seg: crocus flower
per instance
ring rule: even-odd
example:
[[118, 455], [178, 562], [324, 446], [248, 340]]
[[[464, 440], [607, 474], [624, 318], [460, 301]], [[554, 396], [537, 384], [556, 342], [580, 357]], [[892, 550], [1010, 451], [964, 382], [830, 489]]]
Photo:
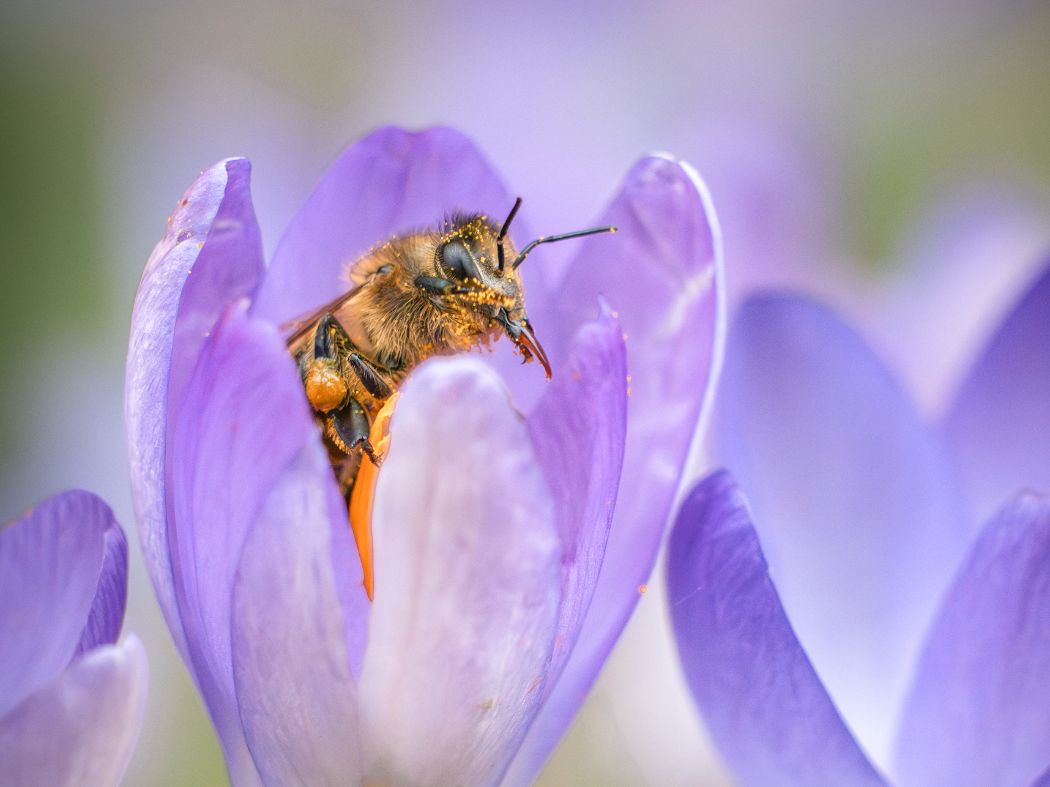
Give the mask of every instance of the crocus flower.
[[[285, 232], [265, 269], [244, 159], [227, 160], [202, 173], [179, 204], [146, 267], [136, 302], [129, 350], [126, 403], [134, 493], [146, 561], [170, 630], [205, 699], [236, 784], [403, 783], [523, 783], [537, 773], [571, 719], [630, 613], [651, 566], [718, 355], [721, 279], [717, 231], [705, 191], [688, 167], [661, 155], [637, 163], [600, 222], [620, 226], [617, 236], [583, 241], [570, 261], [534, 256], [525, 270], [530, 315], [556, 368], [550, 385], [501, 346], [488, 359], [503, 377], [474, 357], [428, 361], [405, 384], [390, 426], [390, 449], [379, 474], [374, 503], [374, 603], [363, 591], [361, 564], [319, 435], [277, 326], [344, 291], [345, 266], [382, 238], [434, 222], [457, 207], [503, 215], [513, 199], [470, 140], [447, 128], [411, 133], [389, 127], [354, 144], [336, 161]], [[503, 380], [508, 382], [525, 417], [509, 402]], [[528, 236], [523, 215], [515, 223], [515, 236]]]
[[117, 785], [126, 770], [140, 731], [148, 683], [145, 652], [134, 634], [118, 642], [125, 609], [127, 585], [127, 545], [123, 531], [104, 502], [87, 492], [69, 491], [49, 499], [18, 520], [0, 526], [0, 782], [6, 785]]
[[717, 456], [734, 475], [720, 471], [701, 482], [686, 500], [672, 534], [668, 567], [669, 603], [686, 679], [726, 762], [742, 784], [1030, 785], [1050, 766], [1050, 517], [1050, 398], [1050, 268], [1010, 312], [976, 361], [943, 421], [932, 423], [917, 414], [908, 396], [857, 335], [823, 307], [793, 296], [765, 296], [745, 304], [731, 332], [715, 431]]

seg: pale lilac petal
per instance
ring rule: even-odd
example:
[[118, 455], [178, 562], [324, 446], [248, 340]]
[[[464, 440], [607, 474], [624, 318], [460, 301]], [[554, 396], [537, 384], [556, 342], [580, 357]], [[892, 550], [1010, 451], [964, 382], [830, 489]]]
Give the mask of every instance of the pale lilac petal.
[[[194, 377], [186, 388], [185, 403], [175, 428], [171, 448], [174, 529], [169, 532], [176, 596], [187, 636], [189, 660], [223, 742], [234, 781], [252, 781], [236, 700], [231, 659], [231, 596], [237, 564], [246, 534], [272, 489], [304, 445], [319, 441], [318, 430], [309, 412], [295, 366], [274, 326], [248, 318], [240, 306], [229, 310], [203, 348]], [[356, 626], [364, 627], [363, 616], [358, 616]], [[334, 480], [327, 474], [322, 476], [334, 487]]]
[[102, 570], [107, 529], [117, 526], [111, 511], [101, 499], [83, 491], [69, 491], [48, 499], [17, 521], [0, 527], [0, 661], [0, 716], [8, 712], [26, 697], [51, 681], [65, 668], [75, 654], [91, 612]]
[[82, 632], [77, 651], [78, 655], [98, 646], [115, 643], [120, 635], [126, 609], [128, 582], [128, 549], [127, 540], [123, 530], [115, 520], [111, 520], [103, 535], [103, 559], [95, 595], [86, 624]]
[[170, 434], [185, 385], [204, 337], [225, 303], [251, 291], [262, 268], [261, 249], [249, 192], [250, 164], [244, 159], [234, 159], [218, 163], [201, 174], [181, 200], [169, 220], [166, 234], [153, 250], [140, 282], [132, 319], [126, 371], [125, 410], [132, 489], [144, 557], [169, 630], [185, 657], [185, 637], [176, 602], [168, 546], [170, 505], [165, 492]]
[[384, 127], [351, 145], [331, 166], [284, 233], [253, 306], [253, 313], [279, 324], [317, 308], [347, 289], [346, 266], [393, 234], [434, 226], [449, 212], [463, 210], [502, 215], [509, 210], [513, 201], [486, 159], [466, 136], [449, 128], [435, 127], [416, 133], [393, 127]]
[[599, 222], [618, 225], [619, 233], [588, 239], [562, 280], [559, 298], [538, 328], [558, 363], [568, 355], [567, 344], [577, 327], [593, 317], [594, 302], [601, 294], [616, 311], [626, 335], [631, 394], [628, 400], [628, 432], [621, 487], [602, 570], [583, 632], [562, 676], [534, 724], [514, 766], [513, 776], [526, 782], [536, 774], [567, 727], [639, 598], [638, 588], [649, 578], [703, 403], [709, 401], [721, 346], [722, 264], [719, 231], [705, 186], [688, 166], [661, 156], [641, 160], [629, 173], [622, 190]]
[[670, 610], [684, 674], [709, 730], [727, 764], [741, 784], [768, 787], [779, 785], [880, 785], [885, 783], [865, 756], [847, 728], [796, 637], [773, 584], [743, 496], [728, 473], [720, 472], [707, 477], [686, 498], [673, 529], [669, 546], [667, 578]]
[[1050, 270], [1049, 266], [1031, 286], [999, 327], [960, 389], [946, 422], [947, 433], [960, 462], [976, 517], [982, 522], [991, 515], [1002, 500], [1022, 488], [1027, 487], [1050, 493]]
[[900, 785], [1026, 785], [1038, 778], [1050, 759], [1050, 581], [1050, 498], [1022, 493], [1001, 510], [980, 535], [940, 609], [925, 646], [901, 725], [898, 744], [897, 773]]
[[374, 519], [375, 567], [374, 607], [360, 690], [367, 782], [425, 784], [493, 784], [507, 766], [540, 700], [539, 692], [552, 649], [561, 575], [561, 557], [554, 507], [533, 451], [524, 420], [512, 409], [499, 379], [484, 365], [470, 359], [430, 361], [407, 384], [391, 425], [391, 448], [379, 478]]
[[121, 644], [101, 646], [83, 655], [51, 683], [35, 692], [0, 720], [0, 759], [3, 783], [15, 787], [34, 787], [41, 784], [50, 787], [117, 787], [127, 767], [141, 728], [148, 686], [146, 653], [137, 638], [130, 634]]
[[236, 577], [232, 615], [232, 636], [234, 679], [247, 742], [264, 783], [276, 785], [326, 785], [357, 784], [360, 780], [356, 687], [350, 671], [342, 608], [333, 574], [332, 523], [340, 520], [344, 549], [352, 549], [344, 504], [332, 484], [330, 464], [319, 441], [306, 445], [272, 488], [248, 533]]
[[893, 722], [927, 624], [967, 542], [959, 496], [943, 448], [904, 393], [859, 336], [823, 307], [802, 298], [773, 295], [749, 300], [742, 308], [730, 334], [716, 418], [717, 458], [747, 490], [759, 534], [786, 610], [819, 675], [867, 751], [881, 763], [889, 753]]

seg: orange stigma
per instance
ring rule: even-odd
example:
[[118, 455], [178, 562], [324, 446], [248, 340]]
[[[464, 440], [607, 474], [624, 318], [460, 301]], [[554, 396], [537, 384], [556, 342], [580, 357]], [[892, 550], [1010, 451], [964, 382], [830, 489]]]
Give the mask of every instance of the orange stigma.
[[[368, 457], [363, 455], [349, 503], [349, 518], [362, 566], [364, 587], [369, 600], [373, 601], [374, 591], [374, 564], [372, 532], [372, 517], [378, 468]], [[389, 422], [399, 394], [394, 393], [384, 404], [376, 416], [371, 426], [369, 438], [377, 456], [381, 458], [385, 456], [389, 446]]]

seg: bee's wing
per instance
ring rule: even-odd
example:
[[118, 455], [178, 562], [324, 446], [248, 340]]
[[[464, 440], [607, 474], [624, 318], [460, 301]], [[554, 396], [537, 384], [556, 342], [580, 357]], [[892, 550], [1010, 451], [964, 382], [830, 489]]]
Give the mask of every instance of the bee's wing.
[[347, 305], [362, 288], [357, 286], [311, 312], [305, 314], [281, 324], [279, 328], [290, 350], [294, 352], [324, 315], [328, 313], [335, 313]]

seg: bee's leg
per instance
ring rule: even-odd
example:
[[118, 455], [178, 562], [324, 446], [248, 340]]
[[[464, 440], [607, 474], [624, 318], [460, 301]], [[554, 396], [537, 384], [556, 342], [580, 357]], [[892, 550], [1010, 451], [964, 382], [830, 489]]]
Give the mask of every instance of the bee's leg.
[[301, 374], [305, 385], [307, 397], [312, 407], [319, 413], [328, 413], [343, 407], [349, 393], [346, 382], [339, 369], [338, 358], [339, 349], [335, 337], [342, 328], [331, 314], [325, 314], [319, 321], [314, 334], [314, 356], [307, 361], [305, 354], [300, 363]]
[[469, 288], [454, 283], [445, 279], [431, 276], [421, 275], [414, 279], [415, 285], [429, 294], [436, 295], [465, 294], [470, 291]]
[[376, 365], [352, 349], [354, 344], [343, 326], [330, 314], [325, 314], [319, 322], [315, 337], [315, 358], [335, 359], [337, 352], [336, 343], [346, 350], [350, 349], [346, 356], [347, 361], [366, 391], [377, 399], [384, 400], [392, 394], [391, 388]]
[[318, 322], [314, 335], [314, 359], [336, 359], [338, 354], [338, 349], [335, 339], [337, 335], [347, 336], [345, 330], [331, 313], [325, 313]]
[[522, 364], [527, 363], [532, 360], [533, 355], [526, 344], [522, 342], [522, 325], [511, 320], [505, 308], [500, 308], [495, 319], [504, 329], [508, 336], [513, 341], [522, 357]]
[[393, 391], [389, 384], [384, 380], [380, 371], [373, 363], [356, 352], [352, 352], [347, 356], [349, 365], [356, 375], [365, 389], [370, 394], [377, 399], [384, 400], [390, 397]]
[[352, 397], [344, 407], [329, 414], [325, 421], [326, 434], [335, 446], [348, 455], [356, 448], [360, 448], [377, 467], [382, 460], [377, 455], [369, 439], [370, 427], [368, 416], [362, 405]]

